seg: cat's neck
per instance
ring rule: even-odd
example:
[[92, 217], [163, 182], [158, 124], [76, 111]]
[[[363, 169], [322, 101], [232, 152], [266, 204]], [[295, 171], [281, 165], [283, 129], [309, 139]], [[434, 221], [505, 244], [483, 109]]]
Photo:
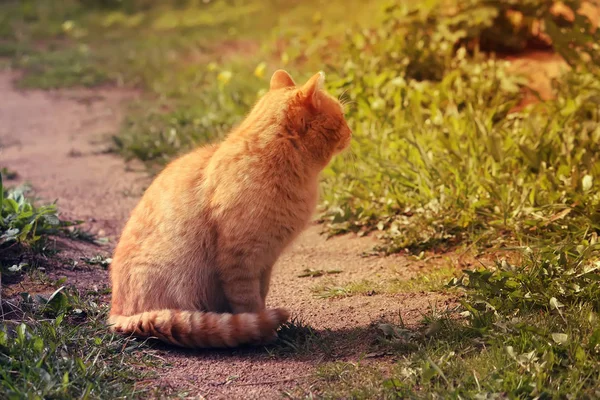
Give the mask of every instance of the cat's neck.
[[235, 131], [222, 143], [221, 148], [232, 157], [240, 160], [240, 168], [249, 168], [260, 170], [262, 174], [281, 179], [292, 179], [299, 184], [317, 181], [322, 167], [312, 160], [308, 151], [299, 141], [289, 138], [289, 133], [279, 135], [276, 131], [284, 129], [274, 126], [265, 127], [275, 132], [268, 135], [260, 131], [260, 126], [242, 130], [242, 126]]

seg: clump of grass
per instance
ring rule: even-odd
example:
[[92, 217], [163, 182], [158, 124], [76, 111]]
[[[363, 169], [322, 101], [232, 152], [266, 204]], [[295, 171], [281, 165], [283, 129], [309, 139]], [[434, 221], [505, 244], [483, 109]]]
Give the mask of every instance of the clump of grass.
[[597, 284], [600, 279], [600, 245], [595, 241], [590, 243], [584, 240], [580, 245], [569, 244], [554, 248], [544, 248], [540, 250], [526, 249], [527, 257], [522, 265], [514, 266], [505, 261], [499, 262], [494, 269], [484, 269], [472, 271], [465, 271], [466, 275], [461, 278], [451, 280], [450, 285], [466, 290], [469, 297], [468, 308], [474, 326], [486, 326], [503, 318], [493, 310], [500, 310], [505, 314], [517, 317], [542, 310], [556, 317], [561, 317], [566, 325], [567, 320], [563, 318], [569, 308], [583, 309], [588, 308], [592, 315], [577, 315], [577, 318], [590, 318], [589, 323], [596, 318], [593, 314], [600, 311], [600, 289]]
[[59, 219], [57, 209], [55, 204], [48, 205], [39, 207], [35, 207], [31, 201], [25, 195], [27, 188], [25, 186], [10, 190], [3, 185], [3, 174], [0, 172], [0, 250], [5, 249], [13, 243], [26, 245], [30, 245], [41, 239], [42, 236], [57, 233], [61, 223]]
[[[210, 143], [223, 137], [234, 125], [240, 121], [256, 99], [260, 86], [265, 84], [263, 80], [253, 76], [246, 79], [230, 78], [235, 71], [195, 70], [194, 85], [173, 96], [179, 99], [171, 101], [166, 105], [150, 106], [146, 103], [134, 105], [132, 113], [125, 121], [120, 134], [113, 136], [114, 148], [127, 158], [136, 158], [146, 162], [164, 164], [176, 155], [199, 144]], [[171, 111], [165, 111], [165, 107], [168, 109], [175, 108]]]
[[316, 285], [311, 289], [314, 295], [319, 298], [328, 299], [349, 297], [357, 295], [372, 295], [380, 293], [384, 287], [383, 285], [369, 280], [363, 280], [356, 282], [351, 282], [341, 285], [329, 282], [325, 282], [321, 284]]
[[273, 355], [282, 355], [291, 353], [298, 354], [306, 354], [313, 350], [319, 340], [318, 335], [314, 328], [308, 324], [302, 319], [298, 317], [292, 317], [291, 319], [280, 327], [277, 332], [278, 338], [277, 342], [271, 347], [266, 349]]
[[[521, 99], [521, 78], [507, 73], [504, 63], [469, 55], [462, 47], [456, 52], [453, 19], [446, 19], [439, 8], [411, 12], [399, 6], [389, 9], [387, 25], [381, 31], [358, 33], [348, 37], [342, 55], [354, 62], [344, 64], [328, 82], [332, 88], [346, 89], [346, 96], [357, 105], [347, 114], [356, 137], [352, 148], [357, 160], [337, 158], [325, 176], [324, 220], [331, 233], [378, 231], [385, 243], [380, 249], [386, 253], [409, 249], [417, 252], [429, 247], [448, 246], [476, 238], [483, 245], [500, 245], [515, 238], [527, 240], [570, 225], [593, 227], [597, 199], [593, 187], [599, 178], [596, 158], [597, 106], [587, 100], [598, 96], [597, 70], [580, 68], [556, 83], [556, 99], [518, 113], [508, 113]], [[404, 32], [409, 27], [414, 29], [399, 40], [385, 29]], [[466, 33], [459, 30], [455, 34], [460, 36]]]
[[459, 271], [452, 267], [437, 268], [409, 279], [386, 279], [381, 281], [363, 280], [338, 284], [331, 281], [323, 282], [314, 286], [311, 290], [316, 297], [326, 299], [350, 297], [359, 295], [368, 296], [383, 294], [429, 292], [439, 291], [447, 289], [447, 282], [453, 277], [458, 275]]
[[317, 369], [316, 376], [320, 379], [331, 384], [330, 390], [321, 391], [313, 389], [307, 393], [303, 393], [303, 398], [314, 398], [315, 394], [319, 398], [327, 399], [346, 398], [360, 399], [381, 398], [382, 394], [381, 386], [378, 384], [383, 374], [381, 370], [375, 366], [371, 365], [361, 365], [360, 363], [336, 361], [322, 364]]
[[4, 168], [0, 173], [0, 225], [0, 255], [5, 255], [11, 252], [22, 253], [26, 250], [41, 251], [45, 250], [46, 240], [52, 235], [65, 235], [73, 239], [86, 241], [101, 244], [103, 238], [98, 238], [78, 227], [82, 221], [71, 221], [60, 218], [56, 203], [48, 204], [40, 206], [36, 205], [30, 194], [31, 189], [29, 185], [24, 185], [9, 188], [4, 185], [5, 176], [7, 180], [15, 179], [18, 175], [16, 171], [9, 170]]
[[15, 66], [26, 71], [25, 76], [18, 82], [20, 87], [27, 88], [55, 89], [53, 88], [80, 86], [88, 87], [97, 86], [111, 81], [110, 77], [98, 64], [94, 59], [95, 55], [87, 46], [83, 45], [73, 48], [68, 47], [64, 49], [48, 52], [42, 52], [22, 55]]
[[404, 293], [409, 292], [413, 293], [422, 291], [431, 292], [439, 291], [443, 289], [451, 278], [457, 276], [459, 273], [456, 268], [450, 266], [433, 269], [430, 271], [418, 275], [409, 279], [399, 280], [400, 279], [393, 280], [387, 283], [386, 293]]
[[82, 257], [80, 258], [81, 260], [89, 265], [99, 265], [104, 268], [107, 269], [111, 263], [113, 259], [100, 254], [99, 254], [92, 257]]
[[68, 221], [60, 218], [56, 203], [37, 206], [29, 196], [30, 187], [26, 185], [13, 188], [7, 188], [3, 181], [5, 171], [1, 171], [0, 176], [0, 271], [10, 274], [23, 272], [24, 267], [31, 267], [39, 263], [33, 259], [40, 254], [48, 255], [57, 251], [48, 244], [48, 240], [51, 236], [69, 234], [74, 238], [78, 238], [71, 233], [78, 231], [75, 227], [81, 221]]
[[61, 288], [48, 298], [39, 296], [35, 299], [25, 293], [21, 306], [27, 310], [21, 321], [7, 320], [0, 323], [0, 391], [8, 398], [115, 398], [144, 397], [145, 389], [135, 387], [135, 381], [141, 378], [143, 374], [133, 365], [145, 357], [132, 353], [141, 343], [110, 334], [105, 327], [106, 307], [97, 305], [92, 299], [82, 300], [76, 292]]

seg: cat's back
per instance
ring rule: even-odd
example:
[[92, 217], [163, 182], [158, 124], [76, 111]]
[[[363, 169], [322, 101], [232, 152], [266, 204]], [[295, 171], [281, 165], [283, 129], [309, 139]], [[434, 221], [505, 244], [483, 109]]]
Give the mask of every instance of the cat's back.
[[[151, 246], [157, 245], [157, 241], [168, 240], [182, 231], [186, 231], [190, 220], [197, 221], [202, 218], [203, 209], [207, 198], [202, 191], [202, 184], [207, 166], [218, 147], [217, 145], [209, 145], [195, 150], [169, 163], [157, 176], [146, 190], [140, 201], [134, 209], [124, 229], [115, 255], [117, 256], [132, 242], [139, 246], [145, 243]], [[155, 241], [148, 241], [149, 237], [154, 237]], [[140, 240], [143, 236], [147, 240]]]
[[[190, 190], [194, 191], [202, 182], [206, 178], [205, 174], [207, 166], [217, 150], [219, 145], [208, 145], [194, 150], [176, 159], [167, 165], [154, 180], [145, 193], [144, 197], [157, 195], [154, 191], [159, 191], [164, 194], [171, 194], [180, 197], [186, 194], [191, 194]], [[163, 198], [170, 196], [159, 196]]]

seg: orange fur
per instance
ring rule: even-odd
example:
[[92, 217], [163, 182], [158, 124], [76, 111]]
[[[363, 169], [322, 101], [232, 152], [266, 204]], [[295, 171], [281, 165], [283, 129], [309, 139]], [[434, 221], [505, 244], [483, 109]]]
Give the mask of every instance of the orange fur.
[[245, 343], [261, 343], [276, 338], [275, 330], [290, 317], [284, 309], [264, 309], [272, 268], [283, 249], [293, 241], [309, 221], [317, 204], [319, 174], [334, 155], [349, 145], [352, 134], [343, 116], [342, 106], [322, 89], [323, 74], [317, 74], [299, 88], [286, 71], [278, 70], [272, 77], [269, 91], [260, 99], [244, 121], [221, 144], [202, 147], [172, 162], [157, 176], [133, 211], [114, 254], [110, 270], [112, 295], [109, 323], [114, 331], [144, 337], [156, 337], [166, 342], [185, 347], [230, 347]]

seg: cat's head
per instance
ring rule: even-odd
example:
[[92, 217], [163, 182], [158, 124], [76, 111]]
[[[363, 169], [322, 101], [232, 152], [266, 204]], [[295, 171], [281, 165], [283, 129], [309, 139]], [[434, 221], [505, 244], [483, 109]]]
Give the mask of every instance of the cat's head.
[[285, 139], [292, 141], [295, 147], [304, 149], [323, 167], [330, 161], [331, 157], [345, 149], [350, 145], [352, 133], [344, 117], [344, 107], [337, 99], [327, 93], [324, 88], [324, 75], [321, 71], [312, 77], [303, 85], [297, 86], [291, 76], [285, 70], [278, 70], [272, 75], [269, 91], [265, 97], [266, 102], [278, 104], [279, 115], [277, 119], [282, 123], [284, 130], [283, 134]]

